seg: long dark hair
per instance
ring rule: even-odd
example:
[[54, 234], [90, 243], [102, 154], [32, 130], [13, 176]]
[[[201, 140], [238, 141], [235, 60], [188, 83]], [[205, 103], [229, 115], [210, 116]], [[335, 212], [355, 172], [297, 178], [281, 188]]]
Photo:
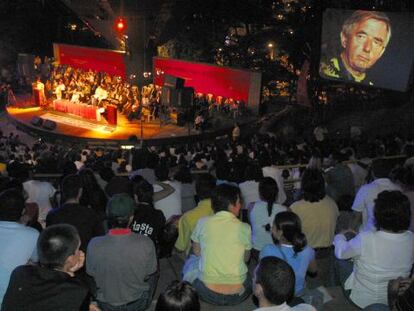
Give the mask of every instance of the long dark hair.
[[284, 211], [286, 212], [281, 212], [276, 215], [273, 224], [277, 229], [282, 231], [285, 239], [293, 245], [293, 249], [295, 253], [295, 256], [305, 248], [307, 244], [306, 236], [303, 233], [301, 227], [301, 222], [298, 216], [294, 213], [289, 211]]
[[264, 177], [259, 183], [259, 190], [260, 198], [267, 203], [268, 216], [270, 217], [272, 212], [273, 204], [275, 203], [278, 196], [278, 192], [279, 192], [278, 186], [276, 182], [273, 178], [269, 177]]

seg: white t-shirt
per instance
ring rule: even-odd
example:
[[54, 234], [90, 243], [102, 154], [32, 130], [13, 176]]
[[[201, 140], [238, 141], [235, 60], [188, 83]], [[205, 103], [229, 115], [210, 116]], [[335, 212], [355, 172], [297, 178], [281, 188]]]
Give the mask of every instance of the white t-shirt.
[[243, 182], [238, 185], [243, 199], [244, 207], [246, 207], [250, 203], [255, 202], [260, 200], [259, 189], [259, 183], [253, 180], [250, 180]]
[[44, 225], [46, 217], [48, 213], [52, 208], [50, 200], [53, 196], [56, 190], [49, 182], [34, 180], [30, 180], [23, 183], [23, 187], [26, 192], [28, 196], [26, 202], [31, 203], [37, 203], [39, 210], [39, 222]]
[[377, 179], [370, 183], [362, 186], [358, 192], [355, 198], [351, 209], [358, 212], [362, 212], [363, 220], [361, 228], [362, 232], [363, 231], [375, 230], [374, 210], [374, 201], [377, 197], [379, 193], [386, 190], [391, 191], [396, 190], [403, 191], [400, 187], [387, 178], [381, 178]]
[[249, 213], [252, 230], [252, 240], [253, 248], [259, 251], [261, 251], [264, 246], [268, 244], [272, 244], [273, 242], [270, 230], [266, 232], [265, 226], [268, 224], [272, 227], [275, 216], [280, 212], [288, 210], [285, 206], [278, 204], [273, 204], [271, 213], [270, 217], [268, 214], [267, 203], [263, 201], [257, 201]]
[[269, 177], [273, 178], [276, 182], [278, 186], [279, 191], [278, 196], [277, 203], [283, 204], [286, 200], [286, 194], [284, 188], [284, 183], [282, 175], [283, 171], [274, 166], [268, 166], [262, 168], [263, 176], [265, 177]]
[[[154, 207], [157, 209], [162, 211], [167, 221], [171, 216], [176, 215], [182, 215], [182, 206], [181, 187], [181, 183], [174, 181], [162, 181], [167, 184], [174, 188], [174, 192], [165, 198], [154, 203]], [[154, 183], [154, 192], [158, 192], [162, 190], [160, 186]]]
[[345, 283], [345, 289], [351, 289], [350, 299], [362, 308], [374, 303], [378, 303], [387, 304], [387, 286], [389, 281], [401, 277], [408, 277], [414, 260], [414, 234], [410, 231], [406, 231], [402, 233], [390, 233], [382, 231], [377, 231], [373, 232], [362, 232], [353, 239], [346, 241], [345, 235], [339, 234], [334, 237], [335, 252], [336, 258], [343, 259], [354, 258], [354, 266], [353, 271]]

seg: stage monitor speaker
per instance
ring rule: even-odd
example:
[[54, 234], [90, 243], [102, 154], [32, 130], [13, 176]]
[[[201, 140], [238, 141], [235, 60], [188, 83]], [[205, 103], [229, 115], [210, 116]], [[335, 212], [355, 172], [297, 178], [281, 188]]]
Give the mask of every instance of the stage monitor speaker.
[[179, 106], [183, 108], [187, 108], [192, 106], [193, 105], [194, 95], [194, 88], [192, 87], [184, 87], [181, 91], [179, 99]]
[[181, 78], [175, 76], [169, 75], [166, 74], [164, 77], [164, 86], [166, 86], [175, 89], [182, 89], [184, 86], [185, 80]]
[[35, 117], [32, 117], [31, 122], [32, 125], [37, 126], [42, 126], [44, 120], [41, 118], [37, 116], [33, 116]]
[[173, 107], [180, 107], [180, 102], [181, 90], [173, 89], [171, 89], [170, 92], [170, 105]]
[[43, 128], [49, 130], [53, 130], [55, 129], [57, 125], [56, 122], [52, 121], [53, 120], [48, 120], [46, 119], [43, 124]]
[[181, 112], [178, 112], [177, 115], [177, 126], [181, 126], [181, 127], [185, 126], [186, 121], [185, 116], [185, 114]]

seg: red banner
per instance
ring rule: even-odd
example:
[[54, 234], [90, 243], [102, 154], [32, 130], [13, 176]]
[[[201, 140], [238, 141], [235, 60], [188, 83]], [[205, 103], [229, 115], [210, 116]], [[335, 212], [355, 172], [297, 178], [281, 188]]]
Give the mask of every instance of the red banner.
[[121, 51], [108, 50], [86, 47], [62, 44], [54, 44], [54, 52], [55, 60], [60, 64], [69, 65], [73, 67], [88, 70], [90, 69], [107, 73], [111, 75], [123, 77], [121, 78], [126, 79], [125, 53]]
[[164, 82], [164, 75], [167, 74], [185, 79], [185, 86], [194, 88], [197, 93], [212, 94], [215, 96], [222, 96], [228, 98], [232, 98], [236, 100], [242, 100], [247, 104], [255, 106], [258, 102], [260, 98], [260, 93], [261, 73], [254, 72], [246, 70], [241, 70], [200, 63], [155, 57], [153, 61], [154, 71], [154, 84], [162, 86]]

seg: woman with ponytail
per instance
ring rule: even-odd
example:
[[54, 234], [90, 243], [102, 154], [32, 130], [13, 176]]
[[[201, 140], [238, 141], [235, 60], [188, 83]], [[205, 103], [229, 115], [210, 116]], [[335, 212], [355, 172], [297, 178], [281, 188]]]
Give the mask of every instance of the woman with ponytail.
[[315, 258], [315, 252], [311, 247], [307, 246], [307, 240], [301, 229], [301, 225], [299, 217], [291, 211], [285, 211], [277, 214], [273, 222], [272, 233], [275, 243], [264, 246], [260, 254], [260, 259], [265, 257], [272, 256], [277, 257], [286, 261], [291, 266], [294, 271], [296, 279], [295, 284], [295, 296], [301, 296], [304, 294], [305, 286], [305, 277], [307, 272], [311, 275], [316, 275], [317, 269]]
[[249, 206], [250, 211], [249, 214], [249, 218], [252, 229], [253, 256], [257, 255], [265, 245], [272, 243], [271, 227], [275, 216], [279, 213], [287, 210], [286, 207], [277, 203], [278, 191], [278, 187], [276, 181], [270, 177], [264, 177], [259, 183], [259, 194], [261, 200], [256, 202]]

